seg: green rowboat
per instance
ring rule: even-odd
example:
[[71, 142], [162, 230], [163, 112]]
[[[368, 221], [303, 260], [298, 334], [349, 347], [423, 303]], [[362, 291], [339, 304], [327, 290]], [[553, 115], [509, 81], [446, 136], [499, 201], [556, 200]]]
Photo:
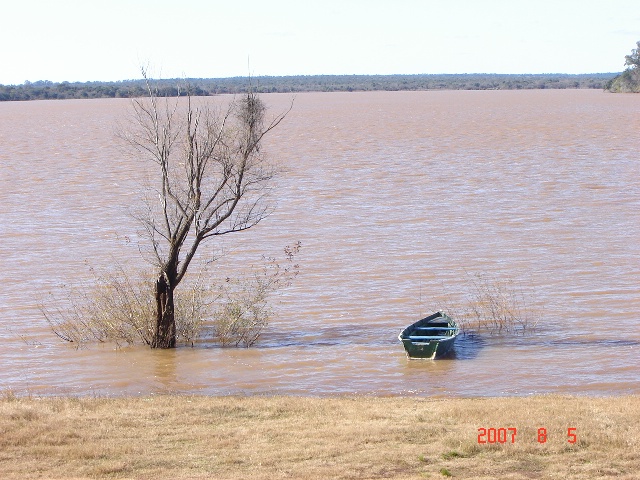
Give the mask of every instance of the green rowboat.
[[443, 312], [437, 312], [414, 323], [403, 330], [398, 337], [403, 344], [409, 358], [434, 359], [443, 356], [448, 353], [452, 347], [459, 332], [459, 329], [455, 321]]

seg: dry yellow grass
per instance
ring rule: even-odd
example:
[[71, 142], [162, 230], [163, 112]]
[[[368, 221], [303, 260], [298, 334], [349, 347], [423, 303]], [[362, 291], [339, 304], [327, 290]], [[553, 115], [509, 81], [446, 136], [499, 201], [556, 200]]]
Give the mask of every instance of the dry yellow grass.
[[[546, 396], [526, 398], [441, 399], [404, 398], [206, 397], [171, 396], [108, 399], [100, 398], [18, 398], [6, 393], [0, 404], [0, 476], [4, 479], [40, 478], [44, 479], [113, 478], [152, 479], [271, 479], [284, 478], [307, 479], [425, 478], [526, 479], [549, 478], [580, 479], [607, 478], [640, 479], [640, 397], [587, 398]], [[517, 428], [515, 443], [495, 444], [478, 445], [478, 428]], [[537, 435], [539, 427], [547, 428], [547, 443], [538, 443]], [[576, 428], [577, 443], [569, 444], [567, 435], [568, 427]]]

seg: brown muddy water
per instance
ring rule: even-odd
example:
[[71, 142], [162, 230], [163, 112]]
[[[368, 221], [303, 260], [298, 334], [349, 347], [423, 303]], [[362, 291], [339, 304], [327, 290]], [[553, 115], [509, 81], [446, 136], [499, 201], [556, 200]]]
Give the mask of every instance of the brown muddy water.
[[[293, 112], [268, 140], [267, 151], [284, 169], [277, 186], [278, 206], [274, 214], [254, 229], [214, 247], [228, 252], [221, 262], [238, 266], [300, 240], [302, 274], [281, 299], [277, 316], [256, 348], [224, 349], [208, 344], [168, 351], [94, 346], [80, 351], [54, 337], [37, 306], [49, 294], [89, 279], [88, 265], [100, 268], [123, 256], [132, 267], [145, 265], [136, 248], [138, 227], [129, 212], [139, 201], [144, 169], [120, 152], [113, 130], [126, 116], [129, 100], [44, 101], [0, 104], [0, 257], [3, 265], [0, 293], [0, 390], [11, 389], [17, 393], [118, 395], [164, 393], [334, 395], [338, 394], [487, 396], [562, 393], [597, 395], [640, 393], [640, 161], [637, 142], [640, 125], [640, 95], [607, 94], [599, 91], [539, 91], [312, 93], [296, 94]], [[453, 356], [439, 361], [408, 361], [396, 336], [402, 328], [463, 291], [469, 275], [480, 273], [510, 279], [527, 290], [530, 303], [544, 313], [537, 333], [523, 337], [460, 336]], [[292, 95], [263, 95], [273, 113], [285, 109]]]

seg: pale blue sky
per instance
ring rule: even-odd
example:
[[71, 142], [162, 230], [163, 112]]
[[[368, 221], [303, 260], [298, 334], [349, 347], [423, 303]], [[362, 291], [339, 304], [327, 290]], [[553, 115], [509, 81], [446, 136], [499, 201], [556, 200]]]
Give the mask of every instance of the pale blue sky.
[[140, 64], [150, 64], [156, 77], [217, 77], [262, 75], [468, 73], [586, 73], [623, 71], [625, 57], [640, 39], [640, 5], [637, 0], [333, 0], [314, 1], [294, 0], [128, 0], [30, 0], [2, 0], [0, 11], [0, 84], [20, 84], [27, 80], [78, 81], [138, 79]]

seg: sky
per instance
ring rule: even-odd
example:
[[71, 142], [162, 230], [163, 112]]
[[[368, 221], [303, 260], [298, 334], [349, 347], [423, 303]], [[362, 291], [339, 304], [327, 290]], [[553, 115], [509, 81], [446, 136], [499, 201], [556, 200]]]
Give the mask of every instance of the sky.
[[27, 81], [114, 81], [140, 78], [140, 66], [146, 66], [155, 78], [209, 78], [274, 75], [491, 73], [584, 73], [617, 72], [624, 70], [624, 56], [630, 54], [640, 37], [640, 6], [636, 0], [267, 0], [0, 0], [0, 84], [21, 84]]

